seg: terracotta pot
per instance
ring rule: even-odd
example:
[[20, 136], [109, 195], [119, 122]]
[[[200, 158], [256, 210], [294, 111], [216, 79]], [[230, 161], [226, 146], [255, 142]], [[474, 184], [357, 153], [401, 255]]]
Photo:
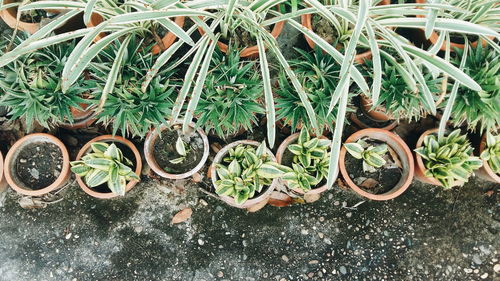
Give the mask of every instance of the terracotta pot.
[[[500, 183], [500, 176], [493, 171], [490, 166], [488, 162], [488, 161], [483, 160], [483, 166], [475, 172], [476, 175], [481, 178], [485, 180], [497, 183]], [[486, 147], [486, 134], [484, 134], [481, 140], [479, 150], [479, 155], [481, 154]]]
[[[450, 41], [450, 45], [451, 51], [454, 51], [454, 48], [464, 49], [465, 48], [465, 44], [451, 42], [451, 39]], [[438, 40], [439, 36], [435, 31], [433, 31], [429, 39], [429, 40], [432, 44], [436, 44]], [[446, 42], [443, 42], [442, 47], [441, 45], [440, 50], [445, 51], [446, 51]], [[427, 0], [416, 0], [416, 3], [422, 4], [427, 3]], [[482, 39], [480, 40], [481, 42], [482, 46], [486, 46], [488, 42]], [[471, 44], [473, 48], [477, 47], [478, 42], [479, 44], [479, 39], [478, 41], [476, 41]], [[427, 16], [423, 15], [417, 15], [417, 17], [421, 18], [425, 18]], [[489, 36], [489, 37], [492, 41], [495, 38]]]
[[[421, 182], [438, 186], [443, 186], [439, 181], [434, 178], [430, 178], [425, 176], [425, 172], [428, 170], [425, 167], [422, 157], [416, 153], [415, 154], [415, 178]], [[438, 132], [438, 128], [434, 128], [436, 129], [431, 129], [424, 132], [419, 138], [417, 142], [416, 147], [417, 148], [421, 147], [423, 144], [424, 138], [428, 135], [433, 134]], [[455, 183], [451, 185], [451, 187], [456, 186], [462, 185], [464, 183], [461, 181], [456, 181]]]
[[[40, 27], [40, 23], [31, 23], [19, 21], [18, 25], [17, 22], [17, 7], [13, 7], [5, 10], [1, 10], [0, 12], [0, 16], [8, 26], [14, 29], [17, 25], [19, 30], [24, 31], [30, 34], [34, 34], [38, 31]], [[21, 2], [22, 1], [14, 0], [4, 0], [3, 3], [5, 5], [17, 2]]]
[[[174, 42], [177, 38], [175, 34], [171, 32], [168, 32], [162, 39], [163, 44], [166, 50], [167, 49], [174, 43]], [[89, 27], [93, 27], [98, 25], [104, 21], [104, 19], [100, 14], [94, 13], [91, 16], [90, 22], [86, 25]], [[182, 28], [184, 26], [185, 18], [186, 17], [176, 17], [175, 19], [175, 23]], [[162, 51], [160, 46], [157, 43], [152, 49], [152, 53], [155, 55], [160, 53]], [[101, 33], [94, 39], [94, 43], [98, 41], [106, 36], [106, 33]]]
[[[142, 169], [142, 162], [140, 154], [138, 150], [134, 144], [128, 140], [122, 137], [118, 136], [107, 135], [103, 135], [95, 138], [91, 140], [82, 147], [79, 152], [76, 159], [78, 161], [85, 155], [91, 151], [91, 144], [95, 142], [117, 142], [127, 146], [131, 150], [134, 155], [135, 159], [130, 159], [131, 161], [136, 163], [135, 173], [140, 177]], [[81, 188], [88, 194], [94, 197], [102, 199], [109, 199], [114, 198], [120, 196], [110, 192], [106, 193], [98, 192], [88, 187], [84, 182], [80, 176], [75, 175], [78, 183]], [[128, 192], [140, 181], [134, 180], [127, 182], [126, 188], [126, 192]]]
[[[191, 170], [187, 172], [180, 174], [172, 174], [167, 172], [159, 166], [155, 158], [154, 153], [154, 148], [156, 141], [164, 130], [170, 128], [170, 126], [164, 125], [160, 127], [160, 133], [155, 128], [149, 132], [145, 141], [144, 150], [145, 157], [147, 162], [150, 167], [154, 172], [162, 177], [170, 179], [182, 179], [187, 178], [191, 176], [203, 168], [209, 155], [210, 149], [208, 139], [202, 128], [197, 128], [196, 131], [203, 141], [204, 149], [203, 155], [200, 162]], [[172, 125], [175, 126], [182, 126], [182, 122], [178, 122]], [[190, 125], [191, 129], [196, 127], [194, 123], [191, 123]]]
[[80, 129], [88, 127], [96, 121], [96, 112], [87, 104], [79, 104], [82, 109], [82, 110], [72, 107], [70, 109], [73, 118], [73, 122], [72, 123], [66, 122], [60, 124], [59, 126], [64, 128], [67, 129], [73, 130]]
[[[254, 59], [259, 57], [259, 53], [258, 46], [254, 45], [256, 46], [247, 47], [241, 50], [240, 53], [240, 57], [244, 58], [246, 57], [250, 58], [254, 58]], [[285, 22], [283, 21], [275, 24], [272, 31], [271, 30], [271, 35], [276, 39], [281, 33], [284, 27]], [[218, 46], [221, 51], [225, 53], [227, 53], [228, 49], [228, 45], [220, 41], [218, 41]], [[202, 36], [205, 32], [202, 27], [198, 27], [198, 30]], [[281, 4], [279, 4], [275, 7], [277, 11], [280, 11]]]
[[[372, 128], [360, 120], [358, 118], [355, 112], [353, 112], [350, 114], [350, 118], [359, 128], [364, 129]], [[390, 131], [394, 129], [398, 124], [398, 123], [395, 119], [393, 122], [386, 126], [379, 129]], [[375, 119], [374, 121], [376, 121]]]
[[[16, 191], [24, 195], [33, 196], [41, 196], [64, 186], [67, 182], [70, 176], [70, 162], [68, 150], [60, 140], [51, 135], [43, 133], [34, 133], [26, 136], [18, 140], [10, 149], [6, 157], [4, 168], [5, 177], [9, 185]], [[62, 154], [63, 160], [62, 168], [59, 176], [55, 181], [55, 182], [48, 186], [38, 190], [33, 190], [27, 187], [21, 182], [16, 174], [16, 168], [15, 163], [21, 150], [27, 145], [32, 144], [33, 143], [51, 143], [57, 146], [60, 150]]]
[[389, 200], [397, 197], [403, 193], [408, 188], [412, 181], [414, 173], [414, 159], [411, 151], [404, 141], [397, 135], [386, 130], [372, 128], [370, 129], [365, 129], [357, 132], [350, 136], [346, 141], [346, 143], [356, 142], [358, 140], [366, 137], [384, 142], [392, 148], [397, 154], [402, 165], [402, 176], [398, 183], [388, 192], [381, 194], [373, 194], [365, 191], [354, 183], [350, 177], [345, 165], [345, 159], [347, 151], [343, 145], [341, 148], [339, 162], [340, 171], [347, 185], [360, 195], [373, 200]]
[[4, 159], [2, 154], [0, 151], [0, 193], [1, 193], [6, 190], [7, 186], [7, 183], [6, 179], [4, 175]]
[[[296, 133], [292, 135], [291, 135], [284, 140], [280, 145], [278, 148], [276, 156], [277, 162], [282, 165], [283, 156], [289, 145], [294, 144], [298, 138], [300, 133]], [[291, 189], [295, 192], [301, 194], [320, 194], [328, 190], [327, 186], [326, 184], [319, 187], [316, 187], [307, 192], [305, 192], [301, 189]], [[283, 182], [288, 188], [288, 182], [285, 180], [283, 180]], [[320, 136], [321, 139], [328, 139], [324, 136]], [[338, 174], [338, 169], [336, 172], [335, 178], [337, 178]]]
[[[263, 201], [267, 201], [278, 184], [280, 180], [274, 179], [271, 185], [261, 194], [257, 197], [252, 198], [248, 200], [244, 203], [240, 205], [235, 202], [234, 198], [227, 196], [218, 196], [226, 203], [231, 206], [243, 209], [246, 209], [259, 204], [263, 204]], [[215, 165], [220, 163], [225, 155], [230, 151], [228, 150], [241, 144], [247, 145], [251, 145], [257, 147], [261, 144], [255, 141], [249, 140], [240, 140], [227, 145], [220, 150], [216, 155], [210, 168], [210, 172], [212, 183], [215, 188], [218, 177]], [[273, 161], [277, 161], [272, 151], [266, 148], [268, 154]]]
[[365, 113], [373, 119], [379, 121], [386, 121], [393, 120], [390, 115], [386, 113], [385, 109], [381, 107], [376, 107], [376, 108], [372, 110], [373, 104], [373, 100], [365, 95], [361, 95], [360, 98], [360, 103]]
[[[301, 22], [303, 26], [312, 31], [313, 31], [312, 20], [312, 14], [306, 14], [301, 16]], [[364, 60], [371, 59], [372, 55], [372, 51], [366, 51], [355, 56], [355, 61], [360, 64], [364, 64]], [[315, 43], [308, 37], [304, 35], [305, 38], [307, 42], [311, 49], [315, 49]], [[390, 4], [390, 0], [383, 0], [378, 4], [381, 5], [386, 5]]]

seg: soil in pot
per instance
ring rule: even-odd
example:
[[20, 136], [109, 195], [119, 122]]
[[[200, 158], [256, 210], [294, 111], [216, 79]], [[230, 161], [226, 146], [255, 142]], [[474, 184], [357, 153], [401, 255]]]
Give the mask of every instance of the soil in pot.
[[202, 158], [204, 153], [204, 146], [203, 139], [196, 133], [189, 137], [185, 136], [184, 135], [183, 140], [186, 144], [187, 154], [184, 161], [179, 164], [174, 164], [170, 161], [181, 157], [176, 150], [175, 145], [180, 133], [180, 130], [171, 130], [165, 129], [155, 141], [153, 151], [154, 157], [158, 165], [168, 173], [175, 174], [183, 174], [193, 169], [198, 165]]
[[454, 43], [463, 44], [465, 44], [464, 34], [465, 35], [469, 42], [475, 42], [479, 40], [479, 36], [471, 34], [452, 33], [450, 33], [450, 41]]
[[[332, 45], [338, 40], [339, 36], [338, 32], [330, 21], [326, 19], [319, 15], [316, 14], [312, 16], [312, 28], [314, 32], [327, 42]], [[358, 46], [356, 48], [356, 53], [359, 54], [369, 51], [371, 49]], [[354, 25], [349, 24], [350, 31], [354, 29]], [[341, 43], [340, 39], [337, 43]], [[340, 45], [342, 48], [344, 46]], [[351, 37], [347, 38], [348, 39]]]
[[[292, 167], [293, 160], [294, 154], [289, 151], [288, 148], [284, 151], [281, 162], [281, 164], [290, 167]], [[319, 184], [313, 187], [311, 187], [311, 189], [315, 189], [324, 186], [326, 183], [326, 179], [323, 179]], [[296, 142], [296, 141], [291, 143], [289, 145], [297, 143]]]
[[[348, 153], [346, 153], [345, 160], [345, 167], [349, 174], [349, 176], [356, 185], [365, 191], [374, 194], [383, 194], [392, 190], [400, 180], [402, 176], [402, 171], [400, 167], [398, 167], [399, 159], [393, 159], [398, 156], [395, 152], [387, 152], [385, 158], [387, 162], [386, 165], [376, 169], [376, 172], [363, 171], [363, 160], [355, 158]], [[374, 143], [379, 144], [383, 142], [366, 139], [363, 139], [369, 143]], [[391, 149], [388, 145], [388, 149], [391, 150]]]
[[[135, 171], [136, 167], [136, 162], [135, 155], [131, 149], [126, 145], [120, 142], [106, 142], [107, 143], [111, 145], [113, 143], [122, 151], [124, 157], [125, 157], [132, 161], [133, 165], [131, 168]], [[113, 192], [109, 189], [107, 183], [105, 183], [98, 186], [92, 188], [88, 187], [91, 189], [97, 192], [102, 193], [109, 193]]]
[[42, 142], [38, 143], [32, 143], [25, 146], [20, 151], [15, 164], [15, 171], [17, 179], [25, 185], [25, 187], [35, 190], [39, 190], [47, 187], [54, 183], [61, 174], [63, 163], [63, 156], [59, 147], [51, 143]]

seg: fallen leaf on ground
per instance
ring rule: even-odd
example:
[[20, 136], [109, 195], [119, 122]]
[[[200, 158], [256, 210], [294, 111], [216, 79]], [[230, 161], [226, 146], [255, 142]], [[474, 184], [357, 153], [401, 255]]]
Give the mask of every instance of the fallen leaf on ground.
[[387, 147], [392, 159], [394, 163], [397, 167], [402, 168], [402, 164], [397, 153], [388, 145]]
[[193, 174], [192, 178], [193, 182], [199, 183], [200, 182], [203, 180], [203, 176], [199, 173], [194, 173], [196, 174]]
[[172, 224], [176, 224], [181, 223], [189, 219], [192, 215], [192, 213], [193, 213], [191, 208], [185, 208], [177, 213], [172, 219]]
[[269, 200], [268, 203], [269, 205], [277, 207], [283, 207], [291, 205], [294, 202], [292, 198], [288, 195], [284, 193], [274, 191], [271, 195]]
[[336, 183], [340, 188], [344, 189], [348, 189], [347, 185], [346, 185], [342, 179], [338, 178], [336, 182]]
[[378, 181], [372, 178], [367, 178], [367, 179], [363, 181], [360, 185], [362, 187], [369, 189], [371, 189], [377, 186], [379, 183]]
[[260, 210], [266, 206], [268, 202], [269, 201], [266, 200], [262, 201], [248, 208], [247, 207], [247, 211], [252, 213], [255, 212], [259, 211]]

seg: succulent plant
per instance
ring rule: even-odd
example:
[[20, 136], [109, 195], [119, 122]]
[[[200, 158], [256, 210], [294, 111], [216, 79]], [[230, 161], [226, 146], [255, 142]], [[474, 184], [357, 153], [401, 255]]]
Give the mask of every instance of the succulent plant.
[[381, 167], [385, 165], [386, 161], [383, 156], [387, 153], [388, 149], [387, 144], [382, 143], [380, 144], [372, 144], [360, 138], [357, 142], [353, 143], [345, 143], [344, 145], [349, 154], [355, 158], [363, 160], [363, 170], [366, 172], [376, 172], [376, 169]]
[[318, 138], [311, 138], [307, 128], [305, 126], [298, 135], [297, 143], [289, 145], [287, 149], [293, 154], [292, 168], [288, 167], [283, 179], [287, 181], [288, 187], [294, 189], [300, 189], [306, 192], [317, 185], [324, 179], [325, 179], [328, 173], [330, 155], [329, 151], [330, 140]]
[[228, 164], [216, 164], [216, 170], [219, 180], [215, 182], [216, 188], [216, 194], [223, 195], [234, 197], [236, 204], [242, 204], [254, 196], [256, 192], [261, 192], [264, 187], [272, 184], [273, 179], [280, 177], [284, 174], [284, 167], [272, 160], [267, 153], [265, 142], [262, 142], [257, 149], [254, 146], [241, 144], [229, 150], [228, 156], [224, 158], [222, 162]]
[[123, 155], [122, 151], [113, 143], [109, 144], [102, 142], [96, 142], [91, 144], [92, 152], [83, 156], [81, 160], [71, 162], [71, 171], [83, 178], [85, 183], [91, 188], [107, 183], [108, 188], [114, 193], [121, 196], [125, 195], [127, 182], [134, 180], [141, 180], [132, 169], [133, 163]]
[[486, 132], [486, 144], [485, 148], [479, 157], [483, 160], [487, 161], [490, 167], [494, 173], [499, 174], [500, 174], [500, 135], [494, 135], [490, 132]]
[[451, 188], [456, 181], [460, 181], [467, 182], [474, 170], [482, 167], [482, 162], [479, 158], [472, 155], [473, 149], [468, 140], [466, 135], [461, 135], [459, 128], [446, 136], [439, 139], [433, 133], [424, 138], [423, 145], [414, 151], [423, 158], [426, 171], [424, 176], [434, 178], [446, 188]]

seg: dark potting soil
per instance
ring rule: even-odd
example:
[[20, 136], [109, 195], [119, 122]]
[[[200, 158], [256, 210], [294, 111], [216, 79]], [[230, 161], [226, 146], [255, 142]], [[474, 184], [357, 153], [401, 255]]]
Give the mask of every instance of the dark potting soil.
[[450, 41], [454, 43], [463, 44], [465, 44], [464, 34], [470, 43], [471, 43], [475, 42], [479, 40], [479, 36], [470, 34], [452, 33], [450, 33]]
[[[135, 171], [137, 165], [135, 156], [132, 150], [126, 145], [119, 142], [108, 142], [106, 143], [110, 144], [114, 143], [122, 152], [124, 157], [128, 158], [133, 163], [132, 170]], [[109, 193], [113, 192], [109, 189], [107, 183], [105, 183], [98, 186], [91, 188], [93, 190], [100, 193]]]
[[27, 188], [34, 190], [39, 190], [49, 186], [55, 182], [60, 175], [62, 169], [63, 161], [62, 153], [59, 147], [53, 143], [41, 142], [36, 143], [32, 143], [25, 146], [20, 151], [15, 164], [15, 170], [17, 178]]
[[[363, 160], [354, 158], [348, 153], [346, 153], [345, 160], [345, 166], [349, 176], [355, 184], [363, 190], [370, 193], [375, 194], [381, 194], [386, 193], [392, 190], [400, 180], [402, 176], [402, 172], [400, 168], [396, 167], [382, 167], [375, 170], [377, 171], [373, 173], [369, 172], [365, 172], [363, 169]], [[374, 186], [370, 186], [370, 188], [362, 186], [362, 183], [367, 179], [372, 179], [378, 182]]]
[[172, 174], [181, 174], [189, 171], [196, 167], [203, 157], [204, 151], [204, 145], [203, 140], [197, 132], [189, 136], [183, 136], [183, 139], [186, 144], [187, 155], [184, 161], [179, 164], [173, 164], [169, 161], [180, 157], [176, 150], [175, 145], [180, 133], [180, 128], [173, 130], [164, 130], [154, 143], [153, 154], [159, 166], [165, 171]]

